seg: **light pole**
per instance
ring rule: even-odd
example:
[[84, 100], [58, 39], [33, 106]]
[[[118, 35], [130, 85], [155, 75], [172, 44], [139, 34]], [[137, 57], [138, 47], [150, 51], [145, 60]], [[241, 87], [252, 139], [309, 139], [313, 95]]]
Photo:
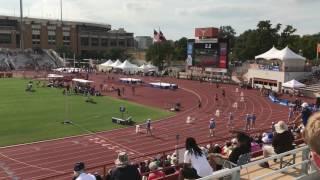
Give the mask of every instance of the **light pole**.
[[20, 0], [20, 47], [23, 51], [24, 48], [23, 37], [23, 5], [22, 0]]

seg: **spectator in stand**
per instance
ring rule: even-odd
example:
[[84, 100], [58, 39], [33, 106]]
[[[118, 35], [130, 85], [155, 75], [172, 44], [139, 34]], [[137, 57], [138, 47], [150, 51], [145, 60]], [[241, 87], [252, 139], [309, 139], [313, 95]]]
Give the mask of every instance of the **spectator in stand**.
[[312, 115], [309, 120], [303, 134], [305, 141], [309, 146], [311, 150], [311, 154], [312, 156], [313, 162], [320, 172], [320, 140], [319, 142], [320, 136], [320, 113], [315, 113], [317, 114]]
[[292, 119], [294, 114], [293, 107], [290, 106], [289, 108], [288, 117], [287, 123], [290, 123], [291, 119]]
[[224, 163], [224, 159], [222, 153], [221, 155], [222, 151], [222, 148], [217, 144], [215, 145], [214, 146], [212, 151], [213, 152], [208, 155], [209, 162], [211, 166], [215, 171], [223, 169], [222, 168]]
[[[264, 157], [268, 157], [272, 155], [273, 154], [278, 154], [283, 153], [290, 150], [294, 149], [293, 143], [294, 141], [294, 137], [292, 133], [288, 130], [288, 126], [286, 125], [284, 121], [280, 121], [274, 126], [275, 128], [275, 133], [272, 140], [272, 146], [264, 146], [263, 149], [263, 153]], [[265, 168], [269, 168], [269, 166], [268, 162], [266, 162], [261, 164], [260, 165], [260, 166]]]
[[116, 166], [114, 169], [110, 170], [106, 178], [108, 180], [141, 180], [141, 176], [138, 170], [134, 165], [130, 165], [128, 156], [125, 152], [121, 152], [118, 154], [118, 158], [115, 160], [115, 164]]
[[74, 169], [74, 173], [73, 180], [96, 180], [95, 176], [89, 173], [86, 173], [85, 170], [85, 164], [83, 162], [79, 162], [75, 164]]
[[233, 149], [232, 146], [232, 142], [228, 141], [225, 143], [225, 145], [222, 150], [222, 154], [226, 156], [229, 156], [231, 153]]
[[298, 120], [301, 119], [303, 125], [306, 126], [309, 118], [311, 116], [312, 112], [309, 108], [308, 106], [309, 106], [305, 101], [303, 104], [302, 102], [301, 108], [302, 106], [302, 110], [299, 116], [295, 119], [295, 123], [297, 123]]
[[160, 170], [158, 170], [158, 166], [156, 161], [154, 161], [149, 164], [149, 168], [151, 173], [149, 173], [148, 180], [153, 180], [164, 177], [165, 176], [164, 172], [163, 172]]
[[236, 146], [232, 151], [228, 158], [228, 160], [236, 164], [237, 164], [238, 158], [239, 160], [240, 155], [250, 153], [251, 149], [251, 138], [246, 134], [242, 132], [238, 132], [236, 136], [238, 142]]
[[204, 177], [210, 175], [213, 171], [207, 159], [204, 154], [198, 146], [195, 139], [191, 137], [190, 137], [186, 139], [186, 143], [185, 146], [186, 150], [184, 154], [184, 167], [181, 171], [181, 175], [186, 179], [195, 179], [200, 177]]

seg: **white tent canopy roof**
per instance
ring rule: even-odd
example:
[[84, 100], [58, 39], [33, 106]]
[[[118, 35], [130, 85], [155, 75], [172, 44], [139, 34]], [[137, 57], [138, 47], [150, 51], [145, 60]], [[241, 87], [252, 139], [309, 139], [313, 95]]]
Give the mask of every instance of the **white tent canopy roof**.
[[104, 66], [109, 66], [114, 63], [113, 61], [109, 59], [109, 60], [99, 65]]
[[277, 57], [278, 55], [277, 59], [284, 60], [282, 61], [294, 59], [299, 60], [306, 60], [306, 58], [301, 56], [298, 54], [297, 54], [294, 52], [288, 47], [285, 48], [281, 50], [281, 51], [277, 53]]
[[149, 68], [144, 64], [140, 66], [139, 69], [144, 70], [148, 70]]
[[127, 69], [132, 69], [137, 70], [138, 68], [139, 67], [131, 63], [127, 60], [124, 61], [124, 62], [116, 67], [114, 68], [124, 69], [122, 70]]
[[306, 58], [299, 55], [294, 52], [288, 47], [285, 48], [281, 50], [279, 50], [274, 47], [273, 46], [270, 50], [264, 53], [254, 57], [256, 58], [254, 59], [267, 59], [265, 60], [278, 59], [283, 61], [292, 60], [298, 60], [305, 61], [306, 59]]
[[118, 67], [117, 66], [121, 65], [121, 62], [118, 58], [115, 62], [108, 66], [114, 67]]
[[278, 53], [280, 50], [279, 50], [273, 46], [271, 49], [264, 53], [254, 57], [256, 58], [254, 59], [266, 59], [270, 60], [268, 59], [273, 59], [274, 54]]
[[283, 87], [292, 88], [297, 88], [306, 87], [306, 85], [302, 83], [300, 83], [300, 82], [295, 80], [295, 79], [292, 80], [287, 82], [282, 85]]

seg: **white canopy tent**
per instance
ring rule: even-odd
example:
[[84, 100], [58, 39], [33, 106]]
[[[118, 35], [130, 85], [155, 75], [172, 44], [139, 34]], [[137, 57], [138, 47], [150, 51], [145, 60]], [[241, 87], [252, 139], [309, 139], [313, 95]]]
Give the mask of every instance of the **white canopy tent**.
[[99, 65], [102, 66], [107, 66], [107, 67], [114, 63], [110, 58], [109, 60]]
[[144, 64], [140, 66], [139, 69], [140, 71], [144, 72], [148, 72], [149, 70], [149, 68]]
[[64, 76], [63, 75], [55, 74], [48, 74], [48, 76], [46, 77], [54, 79], [59, 78], [63, 78]]
[[124, 62], [116, 67], [114, 67], [123, 70], [121, 71], [127, 72], [134, 73], [138, 71], [139, 71], [139, 67], [138, 66], [131, 63], [127, 60], [124, 61]]
[[118, 58], [115, 62], [108, 66], [115, 68], [119, 66], [119, 64], [120, 66], [122, 62], [121, 62]]
[[80, 68], [69, 68], [65, 67], [67, 68], [59, 68], [53, 69], [53, 71], [58, 72], [70, 73], [75, 72], [84, 72], [84, 70]]
[[259, 55], [255, 56], [255, 59], [265, 59], [269, 60], [270, 59], [274, 59], [274, 55], [280, 51], [281, 50], [279, 50], [273, 46], [271, 49], [264, 53]]
[[99, 65], [98, 68], [99, 71], [106, 71], [110, 68], [112, 67], [110, 67], [114, 62], [113, 61], [109, 59], [109, 60]]
[[254, 59], [264, 59], [268, 60], [277, 59], [284, 61], [292, 60], [296, 60], [305, 61], [306, 59], [306, 58], [299, 55], [292, 51], [289, 47], [285, 47], [284, 49], [280, 50], [279, 50], [274, 47], [273, 46], [270, 50], [264, 53], [254, 57], [256, 58]]
[[277, 53], [276, 53], [275, 57], [276, 55], [276, 59], [279, 59], [283, 61], [292, 60], [298, 60], [305, 61], [306, 59], [306, 58], [301, 56], [298, 54], [297, 54], [294, 52], [288, 47], [287, 47], [283, 49]]
[[155, 66], [151, 64], [148, 64], [146, 65], [149, 70], [147, 71], [158, 71], [158, 68]]
[[287, 82], [282, 85], [283, 87], [295, 89], [296, 88], [306, 87], [306, 85], [302, 83], [300, 83], [300, 82], [295, 80], [295, 79], [292, 80]]
[[72, 81], [80, 83], [85, 84], [93, 83], [93, 81], [83, 79], [79, 79], [75, 78], [73, 79], [72, 80]]

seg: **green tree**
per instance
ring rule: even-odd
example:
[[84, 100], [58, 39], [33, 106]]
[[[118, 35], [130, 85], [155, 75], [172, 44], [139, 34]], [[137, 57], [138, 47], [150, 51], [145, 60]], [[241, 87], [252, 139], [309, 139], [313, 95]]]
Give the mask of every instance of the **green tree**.
[[293, 34], [295, 33], [297, 29], [290, 25], [287, 25], [283, 30], [280, 35], [279, 42], [278, 41], [278, 46], [279, 48], [283, 48], [287, 46], [289, 46], [293, 48], [296, 48], [296, 42], [298, 41], [299, 37], [298, 35], [298, 37], [295, 35]]
[[232, 49], [233, 49], [235, 41], [236, 32], [235, 31], [232, 27], [232, 26], [227, 25], [229, 26], [221, 26], [219, 29], [218, 37], [221, 38], [230, 40], [229, 41], [229, 48]]
[[186, 37], [182, 37], [182, 38], [174, 42], [174, 51], [173, 60], [185, 60], [187, 57], [187, 43], [188, 39]]
[[173, 43], [170, 41], [164, 41], [166, 42], [156, 43], [150, 46], [146, 53], [146, 60], [151, 62], [156, 66], [157, 66], [161, 69], [162, 69], [166, 66], [164, 65], [170, 65], [173, 58], [174, 50]]

